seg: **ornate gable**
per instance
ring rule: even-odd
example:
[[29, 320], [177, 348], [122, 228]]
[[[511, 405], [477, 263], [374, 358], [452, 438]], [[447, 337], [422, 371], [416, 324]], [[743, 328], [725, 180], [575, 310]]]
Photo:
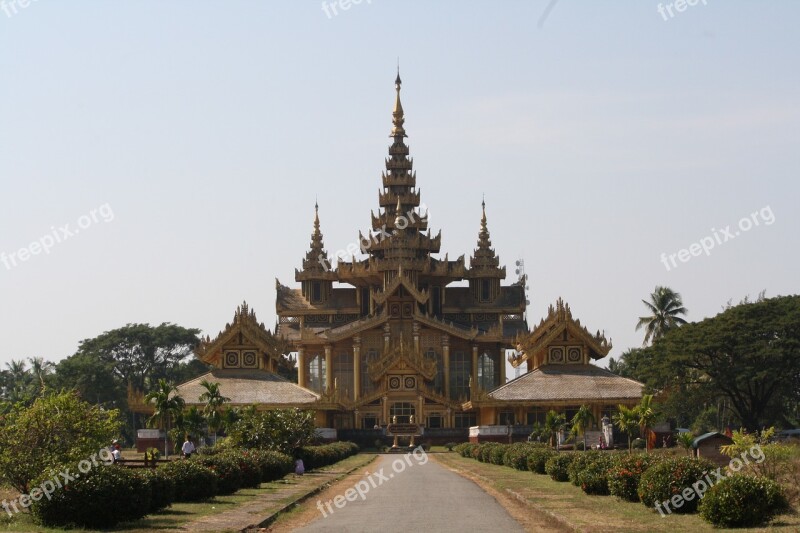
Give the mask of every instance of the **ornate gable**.
[[528, 334], [517, 336], [517, 356], [511, 358], [512, 366], [517, 367], [524, 362], [528, 362], [529, 368], [534, 369], [547, 364], [588, 364], [590, 359], [600, 359], [606, 356], [612, 348], [612, 344], [599, 330], [594, 336], [577, 319], [573, 319], [569, 305], [559, 298], [555, 307], [550, 305], [547, 318], [541, 320], [540, 324]]
[[244, 302], [237, 309], [232, 323], [228, 323], [213, 341], [207, 336], [194, 351], [200, 360], [217, 368], [276, 369], [281, 356], [280, 343], [265, 327], [263, 323], [259, 323], [253, 310], [248, 308], [248, 303]]

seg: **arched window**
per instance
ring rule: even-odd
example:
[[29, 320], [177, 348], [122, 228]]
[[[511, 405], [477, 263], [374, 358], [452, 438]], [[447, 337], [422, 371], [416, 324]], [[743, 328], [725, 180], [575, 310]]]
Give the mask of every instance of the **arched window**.
[[493, 389], [496, 383], [496, 373], [495, 369], [496, 365], [492, 357], [487, 353], [483, 353], [478, 360], [478, 380], [480, 388], [487, 391]]

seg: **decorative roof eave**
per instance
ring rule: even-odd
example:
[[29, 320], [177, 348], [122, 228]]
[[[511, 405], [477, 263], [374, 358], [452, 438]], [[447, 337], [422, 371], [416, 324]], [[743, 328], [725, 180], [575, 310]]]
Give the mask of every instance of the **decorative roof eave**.
[[576, 396], [575, 398], [556, 400], [533, 400], [513, 399], [499, 400], [489, 397], [471, 400], [461, 405], [461, 409], [468, 410], [486, 407], [532, 407], [551, 406], [555, 407], [572, 406], [578, 404], [589, 404], [616, 405], [620, 404], [628, 406], [634, 406], [641, 402], [641, 398], [622, 397], [616, 398], [583, 398]]
[[414, 318], [420, 323], [447, 333], [465, 340], [473, 340], [478, 337], [480, 332], [477, 328], [472, 328], [468, 330], [459, 327], [451, 322], [449, 323], [437, 318], [422, 315], [418, 315]]
[[406, 347], [405, 342], [401, 336], [400, 343], [392, 346], [384, 356], [378, 360], [368, 364], [368, 376], [372, 381], [376, 381], [386, 374], [390, 370], [397, 367], [403, 368], [406, 365], [420, 374], [427, 380], [431, 380], [435, 378], [437, 371], [437, 367], [435, 361], [425, 359], [419, 354]]
[[374, 301], [379, 304], [383, 304], [399, 287], [402, 284], [406, 289], [415, 299], [418, 303], [422, 305], [426, 304], [429, 298], [429, 294], [426, 290], [420, 291], [418, 290], [411, 281], [402, 274], [402, 266], [395, 277], [389, 284], [384, 291], [376, 291], [372, 296]]
[[263, 323], [259, 323], [253, 310], [248, 308], [248, 304], [244, 302], [237, 309], [232, 323], [227, 323], [225, 327], [213, 340], [207, 335], [195, 349], [195, 353], [199, 359], [208, 364], [213, 364], [223, 346], [239, 333], [261, 351], [273, 358], [277, 357], [276, 351], [277, 347], [277, 339], [265, 327]]
[[384, 311], [377, 315], [364, 318], [324, 332], [324, 338], [331, 342], [335, 342], [383, 324], [388, 321], [389, 317], [388, 313]]

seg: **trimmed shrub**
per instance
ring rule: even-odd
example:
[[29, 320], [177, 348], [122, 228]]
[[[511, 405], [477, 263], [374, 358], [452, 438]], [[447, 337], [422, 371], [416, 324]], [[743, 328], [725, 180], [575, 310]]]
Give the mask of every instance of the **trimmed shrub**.
[[218, 478], [215, 472], [196, 461], [197, 460], [177, 460], [158, 468], [171, 478], [175, 484], [175, 502], [192, 502], [205, 500], [213, 497], [218, 494], [217, 489]]
[[283, 478], [286, 475], [294, 471], [294, 463], [291, 457], [280, 452], [256, 449], [252, 449], [247, 452], [259, 465], [260, 481], [262, 483], [268, 482]]
[[578, 484], [585, 493], [595, 495], [609, 495], [608, 476], [608, 472], [613, 463], [613, 457], [607, 454], [600, 454], [586, 465], [583, 469], [577, 472], [576, 477]]
[[580, 486], [580, 482], [578, 478], [578, 474], [585, 469], [592, 463], [600, 458], [602, 452], [596, 451], [576, 453], [572, 454], [575, 456], [568, 469], [569, 481], [576, 486]]
[[328, 444], [316, 446], [306, 446], [297, 450], [297, 457], [303, 460], [304, 466], [306, 470], [311, 470], [320, 468], [335, 463], [358, 453], [358, 446], [351, 442], [337, 442]]
[[452, 452], [455, 447], [456, 447], [456, 443], [450, 442], [449, 442], [444, 445], [448, 452]]
[[543, 448], [543, 445], [536, 443], [529, 443], [516, 443], [509, 445], [505, 448], [505, 453], [503, 457], [503, 465], [520, 470], [528, 470], [527, 461], [528, 454], [533, 450]]
[[640, 499], [637, 491], [642, 474], [649, 468], [659, 461], [659, 456], [655, 455], [641, 454], [620, 454], [615, 459], [608, 473], [608, 485], [610, 494], [624, 500], [638, 503]]
[[[709, 472], [716, 470], [716, 465], [704, 459], [694, 459], [686, 457], [668, 459], [654, 465], [643, 473], [639, 481], [638, 492], [639, 498], [645, 506], [652, 507], [670, 499], [703, 478]], [[695, 512], [699, 503], [697, 498], [690, 500], [685, 500], [680, 507], [671, 508], [674, 512], [682, 514]]]
[[241, 487], [250, 488], [258, 487], [261, 482], [261, 466], [251, 450], [232, 450], [227, 452], [222, 456], [229, 457], [238, 464], [242, 476]]
[[646, 441], [641, 438], [637, 438], [632, 441], [632, 448], [635, 449], [645, 449], [646, 445]]
[[504, 457], [509, 445], [500, 444], [497, 446], [490, 449], [489, 456], [489, 463], [496, 465], [504, 465]]
[[568, 453], [558, 453], [546, 461], [545, 466], [545, 471], [554, 481], [565, 482], [569, 480], [568, 469], [576, 454]]
[[149, 484], [151, 491], [151, 499], [148, 514], [167, 508], [175, 501], [175, 493], [176, 489], [174, 480], [162, 469], [151, 469], [147, 468], [138, 472], [145, 480]]
[[[54, 491], [49, 499], [44, 497], [33, 503], [30, 509], [34, 520], [41, 525], [58, 527], [73, 526], [95, 529], [108, 529], [122, 522], [140, 519], [150, 511], [151, 487], [144, 477], [131, 470], [117, 466], [109, 466], [99, 465]], [[49, 479], [53, 479], [56, 471], [66, 471], [66, 467], [59, 469], [33, 482], [33, 486], [37, 487]], [[69, 467], [70, 472], [77, 472], [76, 468]]]
[[784, 495], [782, 487], [776, 482], [764, 477], [754, 477], [741, 474], [735, 474], [724, 479], [712, 487], [701, 501], [699, 507], [700, 517], [718, 527], [752, 527], [761, 525], [767, 522], [775, 515], [788, 509], [788, 503]]
[[472, 458], [471, 452], [472, 448], [476, 446], [476, 444], [466, 442], [457, 445], [453, 448], [453, 452], [454, 451], [463, 457]]
[[503, 446], [499, 443], [489, 442], [479, 444], [477, 451], [477, 459], [481, 462], [487, 463], [491, 463], [491, 456], [492, 450], [498, 447]]
[[242, 471], [237, 460], [230, 454], [219, 454], [217, 455], [207, 455], [194, 457], [190, 460], [198, 463], [208, 468], [213, 471], [217, 478], [217, 494], [222, 495], [227, 495], [232, 494], [239, 490], [243, 485]]
[[548, 460], [557, 455], [558, 453], [546, 447], [541, 448], [535, 448], [529, 451], [526, 457], [526, 466], [529, 471], [539, 474], [546, 474], [545, 466]]

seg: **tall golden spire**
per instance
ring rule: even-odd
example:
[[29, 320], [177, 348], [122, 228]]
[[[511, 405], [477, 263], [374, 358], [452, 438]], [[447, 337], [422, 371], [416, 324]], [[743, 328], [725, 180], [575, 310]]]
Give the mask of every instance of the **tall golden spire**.
[[404, 121], [404, 113], [400, 98], [400, 92], [402, 83], [399, 72], [399, 64], [395, 82], [396, 92], [396, 99], [392, 115], [393, 115], [393, 126], [391, 136], [397, 138], [398, 136], [402, 138], [407, 136], [403, 127]]
[[485, 199], [482, 202], [482, 214], [477, 244], [477, 248], [474, 253], [470, 261], [470, 269], [472, 274], [477, 277], [496, 277], [501, 279], [505, 278], [505, 268], [499, 266], [500, 261], [492, 247], [487, 220]]

